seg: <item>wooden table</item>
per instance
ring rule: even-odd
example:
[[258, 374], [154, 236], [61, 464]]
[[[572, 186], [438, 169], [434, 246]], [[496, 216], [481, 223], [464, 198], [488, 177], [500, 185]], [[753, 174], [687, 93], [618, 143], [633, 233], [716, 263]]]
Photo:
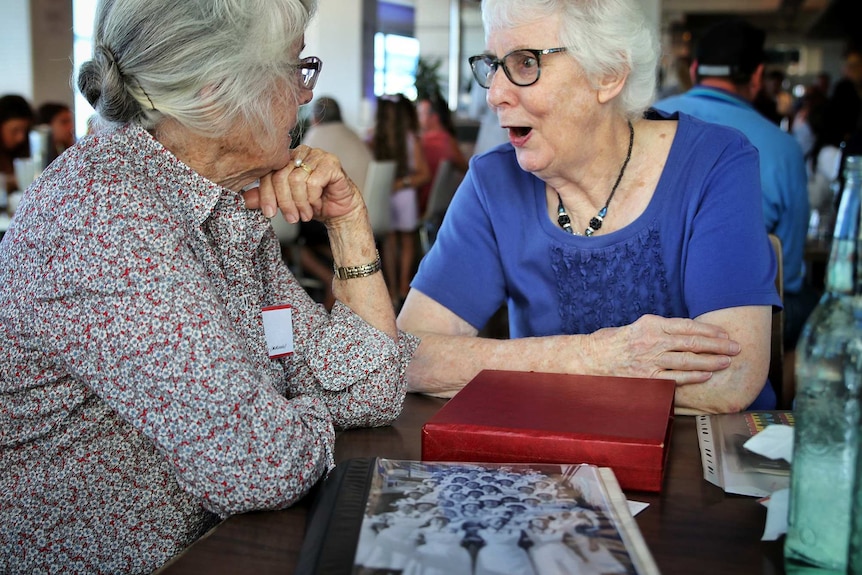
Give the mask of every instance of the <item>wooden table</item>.
[[[781, 542], [760, 542], [767, 511], [754, 498], [728, 495], [703, 479], [694, 417], [675, 417], [670, 453], [663, 492], [659, 494], [627, 492], [628, 498], [649, 503], [649, 507], [637, 516], [637, 522], [663, 575], [696, 573], [700, 575], [756, 574], [771, 575], [784, 573]], [[293, 573], [302, 542], [308, 502], [304, 500], [285, 511], [258, 512], [230, 517], [161, 569], [158, 574], [245, 574], [260, 575]], [[403, 412], [392, 427], [352, 430], [339, 433], [336, 443], [336, 459], [340, 461], [351, 457], [376, 456], [398, 459], [419, 459], [421, 454], [420, 427], [444, 404], [444, 400], [409, 394]]]

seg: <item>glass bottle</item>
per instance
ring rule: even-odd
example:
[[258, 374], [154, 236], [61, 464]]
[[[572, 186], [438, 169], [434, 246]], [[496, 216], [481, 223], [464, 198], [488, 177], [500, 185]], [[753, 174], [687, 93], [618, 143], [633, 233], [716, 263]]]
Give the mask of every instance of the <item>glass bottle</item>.
[[862, 453], [860, 453], [860, 446], [857, 445], [857, 454], [855, 484], [853, 494], [851, 520], [851, 533], [849, 545], [848, 564], [847, 572], [851, 575], [862, 575]]
[[862, 156], [851, 156], [846, 159], [844, 171], [845, 180], [833, 235], [825, 293], [804, 327], [797, 349], [796, 371], [797, 389], [795, 412], [795, 435], [788, 528], [784, 551], [787, 561], [842, 571], [846, 571], [851, 527], [851, 515], [860, 417], [859, 394], [862, 383], [862, 260], [862, 245], [859, 240], [860, 204], [862, 197]]

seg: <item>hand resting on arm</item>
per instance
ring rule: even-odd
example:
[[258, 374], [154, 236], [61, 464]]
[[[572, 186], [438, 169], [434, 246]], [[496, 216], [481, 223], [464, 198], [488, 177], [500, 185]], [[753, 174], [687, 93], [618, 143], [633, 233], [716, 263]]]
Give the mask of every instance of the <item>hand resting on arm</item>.
[[753, 401], [765, 379], [768, 366], [750, 358], [769, 356], [756, 348], [768, 339], [770, 309], [766, 307], [740, 307], [706, 314], [696, 320], [645, 315], [628, 326], [601, 329], [589, 335], [565, 335], [503, 340], [479, 338], [474, 327], [434, 300], [414, 289], [410, 293], [398, 318], [398, 328], [420, 337], [422, 342], [407, 371], [409, 391], [451, 397], [482, 369], [497, 369], [672, 379], [677, 382], [676, 405], [680, 413], [739, 411]]

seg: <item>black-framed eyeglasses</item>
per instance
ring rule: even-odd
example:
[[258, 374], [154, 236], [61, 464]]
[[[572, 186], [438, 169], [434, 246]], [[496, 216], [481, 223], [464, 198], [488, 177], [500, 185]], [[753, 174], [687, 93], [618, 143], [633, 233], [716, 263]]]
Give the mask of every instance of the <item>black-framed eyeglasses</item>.
[[314, 89], [320, 73], [322, 69], [322, 60], [314, 56], [302, 58], [296, 66], [300, 82], [303, 88], [310, 90]]
[[512, 51], [499, 59], [487, 54], [483, 54], [470, 57], [469, 61], [473, 74], [480, 86], [486, 89], [490, 88], [494, 75], [499, 67], [502, 67], [508, 79], [517, 86], [525, 87], [536, 83], [540, 76], [542, 56], [566, 51], [566, 47], [560, 47], [540, 50], [536, 49], [520, 49]]

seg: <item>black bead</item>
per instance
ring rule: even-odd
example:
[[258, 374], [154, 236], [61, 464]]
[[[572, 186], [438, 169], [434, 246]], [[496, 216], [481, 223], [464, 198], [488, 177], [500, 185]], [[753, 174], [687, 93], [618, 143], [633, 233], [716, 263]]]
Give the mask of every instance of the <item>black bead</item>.
[[563, 213], [565, 214], [560, 214], [558, 217], [558, 222], [561, 227], [564, 227], [571, 224], [571, 222], [570, 218], [567, 214]]
[[591, 219], [589, 224], [592, 229], [597, 231], [598, 230], [602, 227], [602, 221], [596, 217], [595, 217]]

